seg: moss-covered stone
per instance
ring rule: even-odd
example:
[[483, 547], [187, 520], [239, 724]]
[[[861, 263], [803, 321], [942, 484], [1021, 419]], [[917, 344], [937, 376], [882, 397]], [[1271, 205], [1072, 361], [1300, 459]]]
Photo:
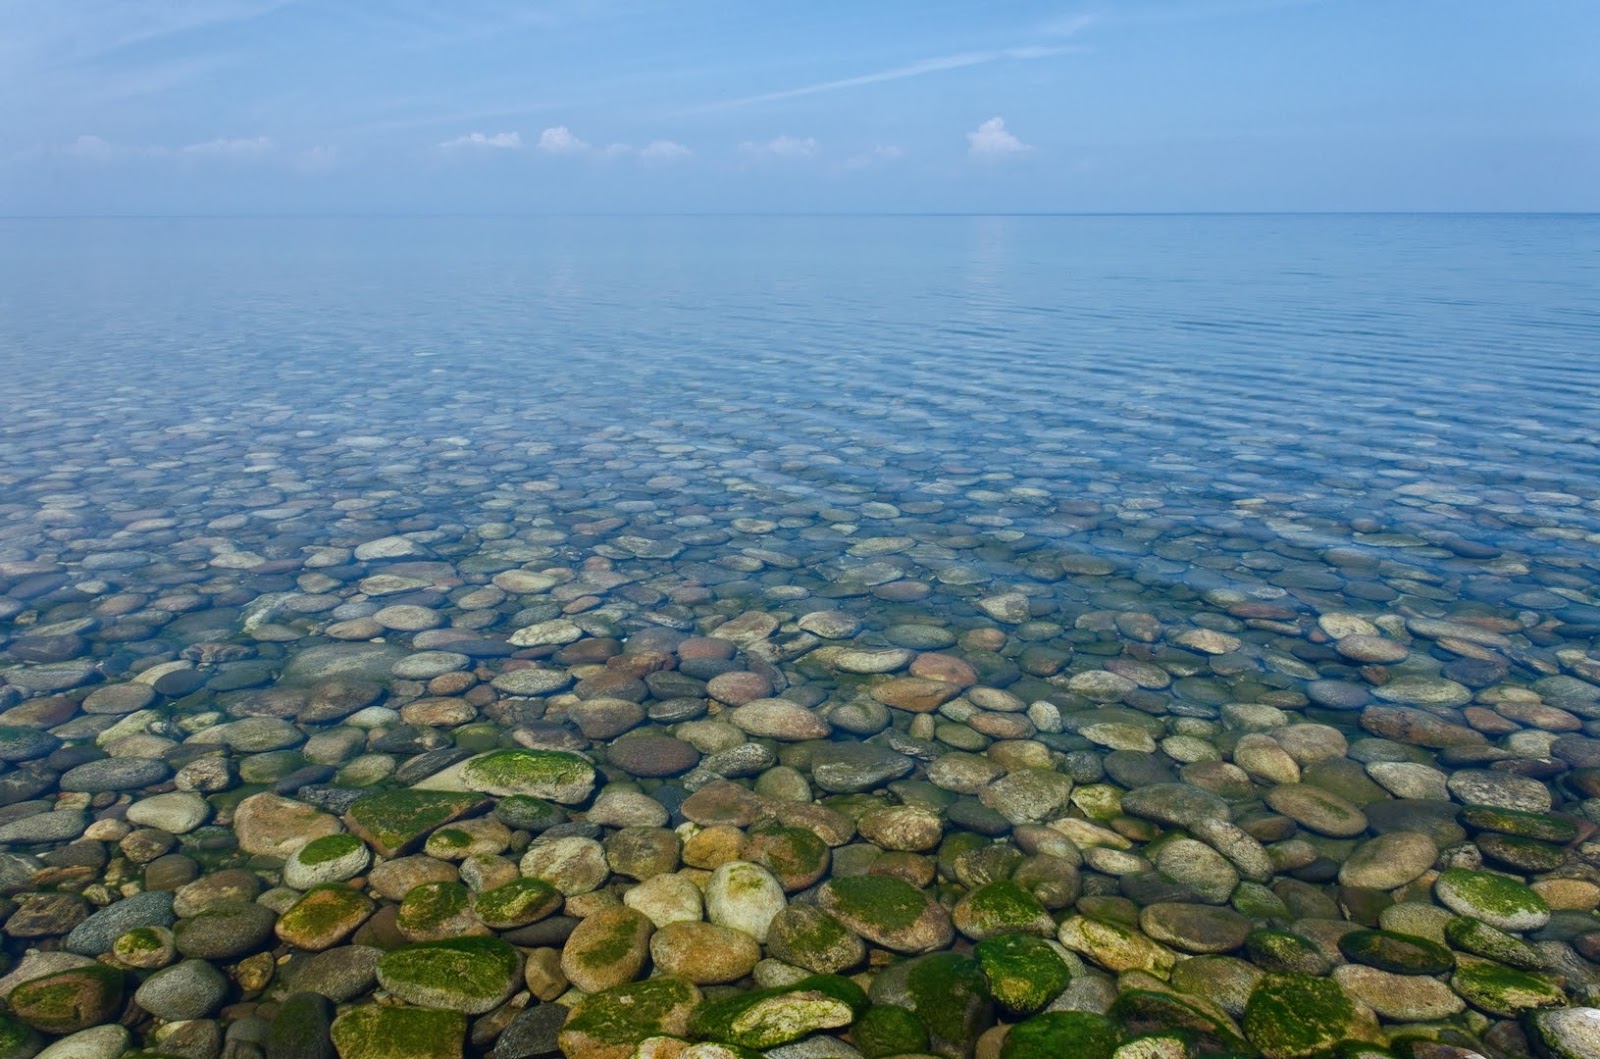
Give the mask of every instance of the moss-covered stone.
[[475, 896], [472, 901], [473, 912], [488, 927], [499, 930], [512, 929], [530, 924], [551, 915], [562, 906], [563, 896], [556, 888], [545, 882], [535, 879], [518, 879], [508, 884], [485, 891]]
[[587, 992], [597, 992], [620, 985], [638, 976], [645, 966], [653, 924], [646, 916], [634, 909], [619, 905], [604, 908], [581, 921], [568, 938], [561, 955], [561, 969], [574, 986]]
[[1485, 961], [1473, 960], [1467, 963], [1464, 959], [1451, 980], [1451, 988], [1463, 999], [1475, 1007], [1490, 1014], [1512, 1018], [1525, 1011], [1564, 1006], [1567, 999], [1559, 985], [1550, 978]]
[[43, 1042], [37, 1032], [19, 1020], [0, 1013], [0, 1059], [21, 1059], [32, 1056], [42, 1049]]
[[334, 1006], [328, 998], [314, 992], [296, 992], [285, 998], [272, 1019], [267, 1033], [267, 1053], [274, 1056], [291, 1056], [318, 1059], [327, 1056], [330, 1045], [330, 1032], [334, 1014]]
[[12, 1013], [28, 1025], [42, 1032], [61, 1035], [73, 1033], [112, 1020], [120, 1008], [125, 982], [123, 972], [101, 964], [93, 964], [43, 976], [18, 985], [9, 997]]
[[[529, 795], [566, 805], [583, 802], [592, 791], [596, 776], [595, 768], [587, 759], [570, 752], [510, 748], [491, 751], [469, 760], [460, 766], [459, 780], [468, 789], [498, 796]], [[424, 781], [425, 788], [431, 781]]]
[[1179, 996], [1167, 991], [1152, 989], [1123, 989], [1108, 1014], [1126, 1032], [1133, 1035], [1178, 1033], [1193, 1046], [1194, 1050], [1204, 1054], [1249, 1052], [1249, 1045], [1225, 1013], [1215, 1008], [1208, 1010], [1203, 1001]]
[[417, 944], [387, 953], [378, 961], [377, 976], [381, 987], [408, 1003], [462, 1012], [473, 1015], [489, 1011], [510, 997], [520, 979], [521, 959], [516, 950], [500, 939], [471, 937]]
[[1550, 910], [1546, 902], [1535, 891], [1515, 880], [1489, 872], [1454, 868], [1443, 871], [1435, 882], [1434, 893], [1442, 904], [1461, 915], [1475, 917], [1501, 930], [1517, 932], [1537, 929], [1549, 921]]
[[826, 874], [831, 860], [829, 847], [816, 833], [802, 828], [768, 824], [755, 826], [750, 832], [742, 858], [763, 866], [776, 877], [786, 893], [793, 893], [814, 885]]
[[414, 850], [432, 830], [482, 809], [490, 800], [477, 793], [411, 789], [376, 793], [362, 798], [353, 804], [344, 817], [346, 826], [385, 857], [395, 857]]
[[866, 949], [860, 937], [848, 929], [835, 918], [815, 905], [796, 903], [787, 906], [772, 919], [768, 929], [768, 952], [774, 958], [818, 974], [837, 973], [855, 967], [865, 959]]
[[1578, 827], [1575, 822], [1548, 814], [1485, 806], [1469, 806], [1461, 810], [1458, 817], [1462, 825], [1472, 831], [1497, 833], [1559, 844], [1569, 843], [1578, 837]]
[[131, 929], [118, 936], [112, 945], [111, 956], [117, 962], [131, 968], [149, 970], [164, 967], [176, 960], [176, 946], [173, 932], [168, 928], [157, 926], [146, 926]]
[[458, 1011], [369, 1005], [351, 1009], [339, 1016], [332, 1025], [331, 1037], [340, 1059], [462, 1059], [467, 1025], [466, 1016]]
[[466, 934], [484, 934], [489, 932], [472, 913], [472, 895], [466, 886], [458, 882], [440, 881], [414, 886], [403, 899], [396, 917], [396, 926], [403, 935], [415, 941], [440, 941]]
[[857, 1018], [851, 1030], [851, 1036], [857, 1047], [867, 1059], [880, 1059], [884, 1057], [925, 1052], [929, 1044], [927, 1029], [912, 1011], [892, 1005], [875, 1005], [870, 1007]]
[[318, 952], [331, 948], [352, 934], [376, 909], [374, 902], [362, 893], [336, 884], [316, 888], [308, 892], [281, 916], [275, 927], [276, 934], [285, 943], [307, 951]]
[[818, 890], [818, 904], [846, 926], [869, 941], [901, 953], [921, 953], [943, 948], [953, 939], [954, 929], [948, 913], [921, 891], [902, 879], [884, 875], [862, 875], [831, 879]]
[[1338, 941], [1339, 950], [1350, 960], [1396, 974], [1411, 975], [1433, 975], [1448, 972], [1455, 964], [1454, 956], [1447, 948], [1426, 938], [1380, 930], [1358, 930], [1341, 936]]
[[691, 1017], [690, 1030], [693, 1036], [755, 1049], [773, 1048], [819, 1031], [848, 1027], [867, 1006], [867, 996], [852, 980], [834, 975], [815, 975], [788, 986], [747, 992], [701, 1004]]
[[871, 986], [870, 997], [874, 1004], [888, 1004], [903, 1007], [915, 1013], [929, 1032], [930, 1051], [954, 1059], [970, 1055], [973, 1042], [994, 1020], [994, 1006], [986, 980], [977, 961], [971, 957], [953, 952], [938, 952], [894, 964], [878, 974]]
[[522, 795], [502, 798], [497, 801], [493, 813], [494, 817], [515, 830], [524, 830], [537, 835], [568, 820], [567, 813], [559, 807], [543, 799]]
[[1058, 934], [1059, 941], [1069, 949], [1081, 954], [1096, 964], [1117, 973], [1133, 970], [1140, 970], [1166, 978], [1177, 959], [1177, 954], [1129, 926], [1103, 919], [1080, 916], [1073, 917], [1062, 924]]
[[334, 861], [355, 853], [364, 847], [362, 841], [353, 834], [339, 833], [316, 839], [304, 846], [297, 852], [296, 857], [306, 866], [315, 866]]
[[1268, 972], [1317, 975], [1326, 974], [1330, 967], [1330, 961], [1313, 942], [1303, 936], [1287, 931], [1264, 929], [1250, 932], [1245, 941], [1244, 950], [1250, 961]]
[[566, 1056], [581, 1056], [585, 1059], [628, 1059], [639, 1042], [658, 1036], [688, 1037], [690, 1017], [702, 1000], [702, 994], [694, 985], [680, 978], [659, 977], [640, 982], [629, 983], [589, 995], [573, 1007], [559, 1035], [559, 1046]]
[[1072, 972], [1053, 946], [1044, 939], [1024, 934], [1005, 934], [979, 941], [974, 953], [992, 997], [1012, 1017], [1036, 1013], [1067, 988]]
[[1051, 1012], [1035, 1016], [1013, 1027], [1007, 1035], [1000, 1051], [1000, 1059], [1111, 1059], [1122, 1040], [1122, 1033], [1111, 1021], [1103, 1016], [1085, 1012]]
[[1249, 1041], [1268, 1059], [1302, 1059], [1327, 1050], [1339, 1042], [1352, 1037], [1357, 1029], [1357, 1012], [1353, 1003], [1336, 982], [1303, 974], [1268, 974], [1258, 985], [1250, 997], [1244, 1016], [1244, 1032]]
[[1545, 960], [1537, 951], [1521, 940], [1471, 917], [1457, 917], [1446, 922], [1444, 928], [1446, 940], [1459, 951], [1507, 965], [1521, 970], [1536, 971], [1545, 967]]
[[959, 900], [952, 910], [952, 919], [957, 930], [966, 937], [978, 940], [1005, 933], [1020, 932], [1045, 937], [1054, 936], [1056, 926], [1051, 916], [1034, 895], [1013, 881], [1002, 879], [982, 885]]

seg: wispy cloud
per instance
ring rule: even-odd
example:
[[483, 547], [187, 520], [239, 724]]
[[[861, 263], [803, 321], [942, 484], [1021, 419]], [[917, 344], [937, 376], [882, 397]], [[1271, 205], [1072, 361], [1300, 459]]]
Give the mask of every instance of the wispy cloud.
[[544, 129], [541, 133], [537, 146], [542, 152], [559, 155], [576, 155], [589, 152], [591, 145], [575, 136], [566, 126], [562, 125]]
[[438, 146], [440, 150], [454, 151], [465, 149], [512, 150], [523, 148], [523, 144], [520, 133], [514, 131], [491, 134], [476, 131], [441, 142]]
[[983, 122], [974, 130], [966, 134], [969, 144], [969, 153], [973, 158], [990, 159], [1011, 156], [1031, 151], [1033, 147], [1024, 143], [1006, 128], [1004, 118], [997, 116]]
[[739, 151], [747, 156], [782, 159], [797, 159], [810, 158], [816, 154], [818, 147], [817, 139], [811, 137], [799, 138], [787, 135], [780, 135], [768, 141], [762, 142], [745, 141], [739, 145]]
[[843, 170], [858, 170], [896, 161], [904, 157], [905, 153], [904, 149], [897, 145], [880, 145], [874, 146], [871, 150], [852, 156], [842, 163], [839, 168]]
[[258, 157], [276, 151], [276, 143], [265, 135], [252, 138], [222, 138], [191, 144], [182, 148], [182, 153], [187, 155], [223, 158], [245, 158]]
[[917, 77], [1001, 61], [1027, 61], [1056, 57], [1081, 51], [1077, 46], [1052, 45], [1048, 46], [1026, 46], [1003, 49], [967, 52], [925, 59], [904, 65], [855, 76], [717, 102], [691, 108], [687, 113], [699, 113], [730, 109]]
[[687, 147], [679, 143], [669, 140], [654, 140], [641, 149], [639, 153], [641, 159], [650, 162], [665, 162], [686, 159], [694, 153]]
[[116, 148], [103, 138], [93, 135], [80, 135], [75, 141], [63, 149], [63, 153], [74, 157], [96, 161], [108, 161], [116, 154]]

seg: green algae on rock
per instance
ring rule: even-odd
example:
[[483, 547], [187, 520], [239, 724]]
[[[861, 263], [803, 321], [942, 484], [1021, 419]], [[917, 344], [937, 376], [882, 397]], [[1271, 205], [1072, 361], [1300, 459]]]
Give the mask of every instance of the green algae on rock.
[[333, 1021], [331, 1037], [340, 1059], [462, 1059], [468, 1019], [460, 1011], [431, 1008], [365, 1005], [347, 1010]]
[[413, 789], [374, 793], [357, 800], [344, 815], [344, 822], [350, 830], [370, 844], [384, 857], [395, 857], [414, 850], [431, 831], [489, 805], [489, 799], [473, 792], [420, 790]]
[[508, 748], [489, 751], [450, 767], [414, 785], [413, 790], [468, 790], [498, 796], [531, 796], [562, 804], [575, 804], [585, 801], [592, 792], [596, 777], [595, 766], [584, 757], [571, 752]]
[[280, 917], [275, 927], [276, 934], [285, 943], [306, 951], [319, 952], [332, 947], [351, 935], [377, 909], [375, 903], [363, 893], [335, 884], [329, 884], [309, 891]]
[[1336, 982], [1303, 974], [1267, 974], [1253, 991], [1245, 1011], [1243, 1026], [1248, 1041], [1268, 1059], [1306, 1059], [1356, 1035], [1358, 1031], [1358, 1013], [1354, 1004]]
[[498, 1006], [511, 996], [520, 980], [521, 957], [512, 946], [496, 938], [472, 937], [420, 943], [386, 953], [377, 963], [378, 984], [402, 1000], [423, 1007], [440, 1008], [472, 1015], [481, 1014]]
[[860, 875], [831, 879], [818, 890], [818, 904], [847, 927], [868, 940], [900, 953], [922, 953], [945, 947], [954, 937], [954, 928], [948, 913], [921, 891], [902, 879], [880, 875]]
[[1074, 1012], [1052, 1012], [1036, 1015], [1011, 1028], [1000, 1050], [1000, 1059], [1110, 1059], [1123, 1041], [1123, 1034], [1109, 1018], [1092, 1013]]
[[837, 919], [815, 905], [797, 903], [788, 905], [771, 920], [768, 931], [768, 952], [775, 958], [817, 974], [836, 973], [854, 968], [866, 958], [866, 949], [861, 937], [847, 928]]
[[768, 1049], [800, 1039], [815, 1032], [849, 1026], [867, 1006], [867, 996], [852, 980], [834, 975], [816, 975], [799, 980], [791, 985], [748, 992], [700, 1004], [690, 1021], [691, 1035], [754, 1049]]
[[125, 978], [121, 971], [101, 964], [91, 964], [50, 974], [21, 983], [12, 991], [9, 1000], [12, 1013], [29, 1026], [42, 1032], [61, 1035], [73, 1033], [112, 1020], [115, 1016], [123, 997]]
[[994, 1021], [994, 1006], [987, 981], [977, 960], [959, 953], [946, 951], [919, 956], [890, 965], [874, 977], [869, 994], [873, 1004], [887, 1004], [904, 1007], [916, 1014], [928, 1031], [931, 1051], [954, 1059], [969, 1056], [978, 1037]]
[[1474, 917], [1496, 928], [1511, 932], [1534, 930], [1545, 925], [1550, 919], [1550, 907], [1536, 892], [1518, 881], [1491, 872], [1452, 868], [1441, 873], [1435, 883], [1433, 892], [1440, 902], [1460, 915]]
[[537, 879], [518, 879], [504, 885], [476, 894], [471, 903], [473, 913], [488, 927], [498, 930], [512, 929], [530, 924], [551, 915], [560, 908], [563, 902], [563, 895], [549, 884]]
[[1123, 988], [1107, 1014], [1129, 1035], [1178, 1033], [1201, 1053], [1247, 1053], [1250, 1046], [1227, 1014], [1205, 998], [1180, 995], [1157, 988]]
[[1015, 1016], [1032, 1014], [1042, 1009], [1066, 988], [1071, 978], [1071, 970], [1049, 941], [1028, 934], [1012, 933], [987, 938], [976, 945], [974, 955], [996, 1003], [1009, 1014]]
[[1358, 930], [1342, 935], [1338, 940], [1339, 950], [1350, 960], [1396, 974], [1407, 975], [1432, 975], [1445, 973], [1454, 967], [1455, 959], [1449, 949], [1426, 938], [1380, 930]]
[[1002, 933], [1022, 932], [1043, 937], [1053, 936], [1057, 926], [1048, 912], [1033, 894], [1011, 880], [998, 880], [983, 885], [962, 897], [950, 912], [954, 926], [963, 935], [977, 942]]
[[628, 1059], [639, 1042], [655, 1036], [688, 1037], [690, 1017], [702, 1001], [701, 990], [685, 980], [671, 977], [658, 977], [593, 993], [579, 1000], [572, 1008], [559, 1034], [560, 1049], [566, 1056], [582, 1056], [586, 1059]]
[[923, 1053], [929, 1045], [928, 1031], [916, 1015], [908, 1009], [892, 1005], [872, 1005], [862, 1012], [851, 1027], [851, 1036], [857, 1047], [867, 1059], [886, 1059], [890, 1056]]
[[1514, 1017], [1525, 1011], [1564, 1006], [1567, 1002], [1566, 995], [1555, 981], [1543, 975], [1507, 967], [1485, 960], [1463, 959], [1450, 981], [1451, 988], [1471, 1005], [1495, 1016]]

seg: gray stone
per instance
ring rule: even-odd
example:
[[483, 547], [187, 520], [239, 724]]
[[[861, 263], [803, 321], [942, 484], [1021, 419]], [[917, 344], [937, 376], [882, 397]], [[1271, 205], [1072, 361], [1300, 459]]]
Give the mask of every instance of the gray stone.
[[133, 757], [120, 757], [88, 762], [71, 769], [62, 775], [59, 784], [63, 791], [95, 793], [134, 790], [162, 782], [171, 775], [171, 769], [162, 761]]
[[109, 951], [118, 937], [133, 929], [152, 926], [171, 927], [176, 921], [173, 906], [174, 895], [170, 892], [146, 892], [118, 901], [94, 913], [72, 930], [65, 939], [64, 946], [68, 951], [90, 957], [97, 957]]
[[203, 959], [189, 959], [155, 973], [142, 984], [134, 994], [135, 1003], [158, 1018], [170, 1021], [204, 1018], [221, 1006], [228, 989], [228, 979]]

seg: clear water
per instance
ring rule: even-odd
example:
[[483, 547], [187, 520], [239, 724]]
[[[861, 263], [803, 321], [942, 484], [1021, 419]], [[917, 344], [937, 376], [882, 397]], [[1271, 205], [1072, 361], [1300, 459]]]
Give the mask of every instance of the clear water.
[[[274, 848], [234, 849], [233, 802], [268, 786], [340, 813], [368, 788], [416, 782], [492, 745], [576, 748], [656, 800], [643, 818], [682, 822], [685, 797], [726, 777], [756, 785], [772, 814], [845, 792], [937, 809], [939, 827], [883, 856], [864, 839], [830, 853], [833, 871], [899, 873], [949, 905], [1009, 860], [934, 865], [931, 842], [965, 829], [1023, 848], [1064, 943], [1101, 969], [1124, 970], [1073, 925], [1118, 894], [1151, 911], [1232, 900], [1246, 929], [1333, 917], [1373, 924], [1389, 897], [1463, 907], [1433, 869], [1488, 867], [1530, 881], [1599, 878], [1600, 735], [1600, 218], [1543, 216], [1171, 216], [0, 221], [0, 755], [0, 822], [5, 892], [28, 885], [36, 854], [79, 836], [87, 822], [55, 806], [115, 817], [166, 779], [212, 793], [207, 824], [174, 841], [207, 867], [248, 864], [276, 883]], [[1178, 780], [1228, 797], [1226, 811], [1269, 845], [1285, 896], [1223, 885], [1149, 844]], [[1536, 1003], [1600, 999], [1600, 888], [1568, 882], [1553, 917], [1515, 922], [1564, 982], [1532, 985]], [[289, 678], [332, 652], [374, 684], [360, 732], [333, 732], [361, 695], [307, 690]], [[1463, 1016], [1443, 1036], [1497, 1057], [1528, 1052], [1516, 1022]], [[1408, 832], [1402, 877], [1351, 856], [1360, 840]], [[261, 721], [228, 750], [238, 775], [206, 771], [218, 723]], [[102, 904], [143, 884], [121, 855], [85, 890]], [[1566, 813], [1537, 825], [1457, 815], [1468, 806]], [[1378, 991], [1368, 998], [1390, 1025], [1439, 1017]], [[855, 824], [809, 805], [798, 823], [845, 843]], [[736, 707], [781, 691], [782, 732]], [[990, 752], [994, 765], [958, 758], [941, 788], [929, 768], [953, 750]], [[640, 731], [662, 735], [654, 760], [623, 764]], [[1499, 1018], [1514, 1010], [1453, 979], [1465, 1000]], [[529, 947], [565, 940], [539, 925], [504, 935]], [[1207, 1000], [1237, 992], [1236, 980], [1186, 987]], [[1180, 953], [1221, 951], [1172, 927]], [[1494, 830], [1520, 828], [1553, 841], [1510, 842]]]
[[[198, 534], [237, 497], [292, 496], [298, 514], [239, 531], [264, 556], [287, 529], [286, 550], [340, 536], [338, 499], [399, 491], [406, 512], [464, 524], [565, 510], [618, 515], [670, 535], [675, 512], [757, 516], [786, 500], [839, 509], [783, 541], [803, 565], [761, 571], [760, 584], [813, 584], [813, 569], [862, 535], [1027, 535], [1029, 552], [1104, 555], [1145, 585], [1293, 590], [1329, 547], [1354, 546], [1427, 572], [1430, 602], [1448, 610], [1476, 590], [1498, 606], [1520, 586], [1592, 594], [1600, 502], [1600, 375], [1592, 367], [1600, 333], [1600, 219], [1550, 216], [705, 218], [8, 221], [0, 231], [0, 350], [7, 376], [0, 415], [8, 555], [56, 554], [70, 568], [85, 546], [48, 538], [38, 510], [69, 502], [89, 530], [118, 507], [161, 508]], [[1431, 545], [1443, 533], [1494, 546], [1518, 562], [1461, 564]], [[1015, 561], [974, 547], [958, 560], [981, 578], [1028, 580]], [[838, 530], [867, 501], [937, 506], [937, 510]], [[1075, 598], [1071, 580], [1041, 594]]]

